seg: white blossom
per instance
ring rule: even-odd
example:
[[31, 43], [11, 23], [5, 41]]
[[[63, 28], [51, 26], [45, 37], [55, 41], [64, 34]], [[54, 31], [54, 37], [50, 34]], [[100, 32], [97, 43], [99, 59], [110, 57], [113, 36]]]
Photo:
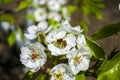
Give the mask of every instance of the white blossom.
[[60, 9], [60, 3], [56, 0], [49, 0], [47, 4], [48, 4], [48, 6], [49, 10], [54, 11], [59, 11]]
[[42, 20], [46, 20], [47, 18], [47, 14], [46, 9], [42, 8], [39, 8], [34, 11], [35, 20], [38, 22]]
[[56, 65], [50, 72], [51, 78], [50, 80], [75, 80], [75, 78], [69, 66], [65, 64], [60, 64]]
[[58, 0], [58, 1], [61, 5], [65, 5], [68, 1], [69, 0]]
[[86, 42], [85, 37], [83, 34], [79, 34], [81, 35], [78, 35], [77, 40], [77, 47], [79, 48], [83, 46], [86, 46]]
[[84, 31], [79, 27], [81, 26], [74, 26], [76, 27], [71, 26], [68, 20], [64, 20], [66, 21], [62, 21], [61, 26], [62, 28], [69, 32], [73, 33], [74, 34], [78, 34], [78, 35]]
[[32, 40], [36, 38], [37, 38], [38, 35], [43, 32], [44, 33], [46, 33], [52, 28], [48, 27], [48, 23], [45, 21], [40, 21], [38, 24], [38, 26], [34, 25], [30, 26], [31, 27], [28, 27], [27, 31], [29, 32], [25, 34], [24, 34], [27, 39]]
[[58, 23], [61, 19], [61, 15], [57, 12], [49, 12], [48, 17], [48, 19], [52, 19], [58, 21]]
[[70, 21], [71, 19], [69, 14], [68, 11], [67, 7], [63, 7], [62, 10], [62, 15], [64, 19]]
[[9, 22], [3, 21], [1, 23], [1, 28], [2, 26], [3, 30], [8, 31], [9, 30], [11, 26], [10, 26]]
[[74, 74], [75, 75], [81, 71], [84, 71], [88, 69], [89, 67], [90, 57], [92, 56], [90, 51], [88, 47], [84, 46], [85, 47], [81, 47], [81, 48], [76, 50], [74, 47], [68, 55], [67, 53], [68, 62], [71, 69]]
[[56, 30], [54, 30], [48, 33], [47, 37], [46, 35], [46, 40], [48, 43], [48, 48], [51, 52], [52, 55], [57, 55], [55, 56], [66, 54], [69, 52], [72, 47], [76, 46], [76, 37], [72, 34], [66, 34], [68, 33], [64, 30], [60, 29]]
[[22, 46], [21, 49], [20, 60], [22, 63], [23, 64], [28, 68], [31, 70], [29, 71], [35, 72], [39, 70], [46, 62], [46, 58], [47, 60], [46, 55], [44, 51], [46, 49], [39, 43], [35, 42], [37, 43], [32, 43], [25, 46]]

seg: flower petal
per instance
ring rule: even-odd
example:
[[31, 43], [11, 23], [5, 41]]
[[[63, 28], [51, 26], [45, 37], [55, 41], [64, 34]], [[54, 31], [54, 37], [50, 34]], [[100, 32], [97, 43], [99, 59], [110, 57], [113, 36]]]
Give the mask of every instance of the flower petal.
[[38, 32], [38, 27], [34, 25], [33, 25], [29, 27], [28, 27], [27, 31], [31, 34], [36, 34], [37, 30]]
[[37, 36], [32, 34], [24, 34], [24, 36], [28, 39], [32, 40], [36, 38], [37, 38]]
[[42, 30], [46, 29], [48, 27], [48, 23], [45, 21], [43, 20], [38, 23], [38, 27]]

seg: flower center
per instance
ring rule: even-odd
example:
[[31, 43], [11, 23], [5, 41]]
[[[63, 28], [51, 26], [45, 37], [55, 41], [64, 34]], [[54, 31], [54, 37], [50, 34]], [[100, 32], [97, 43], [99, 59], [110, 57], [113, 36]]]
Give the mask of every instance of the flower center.
[[32, 60], [35, 60], [40, 59], [40, 56], [38, 52], [32, 51], [30, 56]]
[[56, 80], [62, 80], [62, 76], [64, 75], [63, 72], [62, 73], [59, 69], [57, 72], [53, 74], [53, 75], [55, 79]]
[[53, 42], [54, 45], [59, 48], [65, 48], [67, 46], [67, 42], [65, 40], [61, 39], [57, 39], [57, 40]]
[[43, 16], [44, 13], [42, 12], [40, 12], [40, 16]]
[[80, 55], [76, 54], [74, 58], [73, 57], [74, 62], [80, 64], [81, 60], [82, 60]]

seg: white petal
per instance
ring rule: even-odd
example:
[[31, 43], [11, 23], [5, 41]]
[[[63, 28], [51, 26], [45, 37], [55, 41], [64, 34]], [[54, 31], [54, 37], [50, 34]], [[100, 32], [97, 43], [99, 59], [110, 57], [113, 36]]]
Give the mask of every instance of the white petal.
[[85, 46], [86, 44], [85, 36], [81, 34], [81, 35], [78, 36], [77, 41], [77, 45], [79, 49], [81, 46]]
[[38, 27], [43, 30], [44, 29], [46, 29], [48, 25], [49, 24], [45, 21], [40, 21], [42, 22], [38, 23]]
[[38, 32], [38, 27], [34, 25], [31, 26], [27, 28], [29, 29], [27, 29], [30, 34], [36, 34], [37, 30]]
[[56, 34], [54, 34], [54, 37], [57, 39], [63, 38], [66, 34], [66, 31], [62, 30], [58, 30], [58, 32], [56, 29]]
[[48, 19], [52, 19], [59, 22], [61, 19], [61, 15], [57, 12], [50, 12], [48, 15]]
[[36, 38], [37, 38], [37, 36], [32, 34], [24, 34], [24, 36], [28, 39], [32, 40]]
[[40, 9], [36, 9], [34, 13], [35, 19], [35, 20], [39, 22], [39, 21], [47, 19], [47, 14], [44, 8], [38, 8]]
[[67, 43], [67, 45], [72, 46], [70, 47], [74, 47], [76, 44], [76, 37], [72, 34], [68, 34], [65, 39]]
[[55, 0], [52, 0], [48, 1], [48, 8], [53, 11], [59, 11], [60, 10], [60, 6], [59, 2], [58, 2]]
[[87, 46], [83, 46], [77, 51], [81, 53], [79, 54], [81, 54], [85, 57], [89, 59], [90, 57], [91, 59], [92, 55], [90, 50]]

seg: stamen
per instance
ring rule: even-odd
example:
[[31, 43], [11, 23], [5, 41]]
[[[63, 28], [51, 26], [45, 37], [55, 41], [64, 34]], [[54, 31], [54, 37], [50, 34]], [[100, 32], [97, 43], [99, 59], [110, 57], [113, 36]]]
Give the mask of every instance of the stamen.
[[32, 60], [40, 59], [40, 56], [38, 52], [32, 51], [30, 56]]
[[53, 42], [54, 45], [59, 48], [65, 48], [67, 46], [67, 42], [65, 40], [61, 39], [57, 39], [57, 40]]

